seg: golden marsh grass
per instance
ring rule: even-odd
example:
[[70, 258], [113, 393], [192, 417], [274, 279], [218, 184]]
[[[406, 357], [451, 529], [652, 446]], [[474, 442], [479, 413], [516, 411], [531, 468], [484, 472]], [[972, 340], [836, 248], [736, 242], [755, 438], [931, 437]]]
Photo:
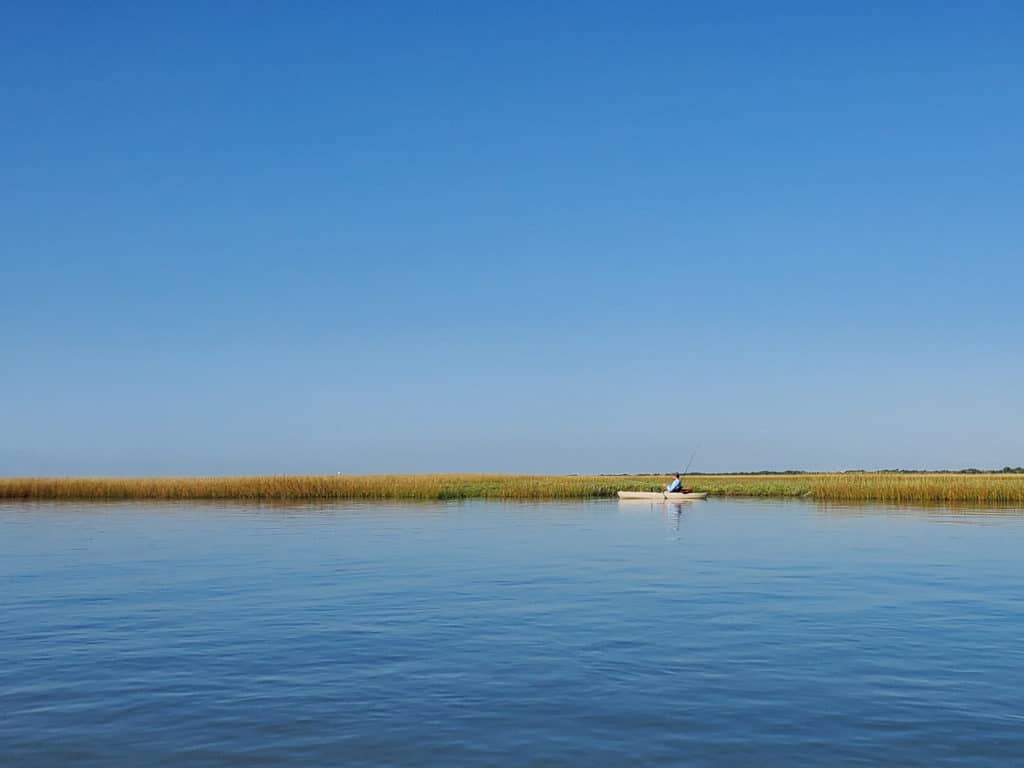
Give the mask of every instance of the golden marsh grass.
[[[0, 500], [274, 500], [409, 499], [432, 500], [481, 498], [490, 499], [577, 499], [613, 497], [618, 490], [657, 490], [668, 476], [554, 476], [486, 474], [437, 474], [421, 475], [196, 477], [176, 478], [0, 478]], [[1024, 474], [895, 473], [838, 473], [781, 475], [689, 475], [684, 484], [713, 495], [776, 497], [804, 497], [828, 501], [873, 501], [899, 503], [1024, 504]]]

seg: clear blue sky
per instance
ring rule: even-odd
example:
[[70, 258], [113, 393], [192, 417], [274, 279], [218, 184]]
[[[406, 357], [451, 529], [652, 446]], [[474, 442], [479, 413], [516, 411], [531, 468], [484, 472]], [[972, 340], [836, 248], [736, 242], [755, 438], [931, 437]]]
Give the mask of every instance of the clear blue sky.
[[8, 6], [0, 30], [0, 349], [0, 474], [458, 471], [621, 472], [678, 468], [700, 442], [695, 470], [1024, 465], [1024, 77], [1024, 5], [1013, 2], [807, 3], [172, 3], [25, 3]]

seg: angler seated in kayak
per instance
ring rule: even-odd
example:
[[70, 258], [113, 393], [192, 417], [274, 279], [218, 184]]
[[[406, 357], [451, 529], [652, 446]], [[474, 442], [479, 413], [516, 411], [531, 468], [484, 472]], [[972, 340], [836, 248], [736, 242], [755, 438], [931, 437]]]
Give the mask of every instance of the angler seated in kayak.
[[688, 493], [693, 489], [682, 488], [680, 475], [677, 471], [673, 476], [674, 479], [665, 487], [665, 493]]

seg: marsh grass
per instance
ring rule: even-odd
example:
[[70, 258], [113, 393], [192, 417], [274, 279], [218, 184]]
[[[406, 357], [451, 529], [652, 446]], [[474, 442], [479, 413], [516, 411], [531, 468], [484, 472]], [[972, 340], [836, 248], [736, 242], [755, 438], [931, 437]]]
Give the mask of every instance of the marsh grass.
[[[273, 500], [408, 499], [431, 500], [483, 498], [488, 499], [577, 499], [613, 497], [618, 490], [657, 490], [667, 481], [667, 476], [551, 476], [483, 474], [418, 475], [197, 477], [181, 478], [0, 478], [0, 500]], [[826, 501], [874, 501], [900, 503], [1024, 504], [1024, 475], [984, 474], [837, 473], [788, 475], [689, 475], [684, 484], [716, 496], [803, 497]]]

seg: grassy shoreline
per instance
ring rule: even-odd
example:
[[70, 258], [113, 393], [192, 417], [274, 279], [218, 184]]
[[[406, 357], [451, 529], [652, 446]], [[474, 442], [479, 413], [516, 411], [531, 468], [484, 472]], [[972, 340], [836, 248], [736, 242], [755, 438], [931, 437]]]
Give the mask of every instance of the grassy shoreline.
[[[440, 500], [451, 499], [581, 499], [614, 497], [617, 490], [656, 490], [667, 480], [667, 476], [559, 476], [475, 474], [440, 474], [436, 475], [295, 476], [124, 478], [0, 478], [0, 500], [291, 500], [400, 499]], [[781, 475], [692, 475], [685, 477], [686, 485], [717, 496], [802, 497], [831, 501], [872, 501], [902, 503], [1024, 504], [1024, 476], [994, 473], [862, 473]]]

